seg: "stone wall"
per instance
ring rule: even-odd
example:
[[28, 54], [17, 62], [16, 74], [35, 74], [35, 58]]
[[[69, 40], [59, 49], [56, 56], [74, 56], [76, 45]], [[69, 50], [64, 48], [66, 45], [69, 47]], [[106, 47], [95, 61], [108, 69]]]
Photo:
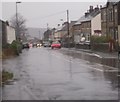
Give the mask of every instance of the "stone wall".
[[2, 58], [6, 58], [11, 56], [15, 56], [16, 55], [16, 51], [13, 49], [2, 49]]
[[120, 45], [120, 24], [118, 27], [118, 37], [119, 47]]
[[90, 45], [88, 44], [84, 44], [80, 43], [82, 44], [77, 44], [76, 43], [75, 48], [84, 49], [90, 49]]
[[101, 43], [97, 44], [92, 44], [91, 46], [91, 50], [93, 50], [103, 52], [109, 52], [109, 43]]

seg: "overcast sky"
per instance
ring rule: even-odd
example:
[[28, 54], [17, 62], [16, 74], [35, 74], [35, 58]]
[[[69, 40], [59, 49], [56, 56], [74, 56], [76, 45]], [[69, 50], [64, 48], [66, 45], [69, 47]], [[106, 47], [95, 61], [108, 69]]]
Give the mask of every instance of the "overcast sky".
[[[98, 5], [104, 5], [107, 3], [105, 2], [23, 2], [19, 4], [18, 5], [18, 11], [27, 21], [26, 23], [27, 27], [38, 27], [36, 28], [44, 27], [44, 29], [47, 25], [48, 22], [50, 28], [51, 27], [56, 27], [60, 22], [60, 24], [64, 22], [63, 21], [66, 21], [66, 11], [68, 8], [69, 12], [70, 20], [77, 20], [88, 10], [90, 5], [93, 5], [94, 7]], [[15, 12], [16, 5], [15, 7], [15, 2], [2, 2], [2, 19], [4, 20], [8, 20], [8, 22], [13, 15], [14, 15], [16, 11]], [[62, 21], [59, 20], [62, 19], [64, 20]]]

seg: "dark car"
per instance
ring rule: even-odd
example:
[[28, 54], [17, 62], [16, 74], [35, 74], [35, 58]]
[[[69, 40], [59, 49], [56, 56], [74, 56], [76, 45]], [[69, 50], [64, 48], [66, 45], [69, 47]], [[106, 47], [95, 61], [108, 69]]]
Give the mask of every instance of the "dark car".
[[23, 50], [25, 48], [29, 48], [29, 44], [28, 43], [24, 43], [22, 44]]
[[51, 46], [50, 42], [44, 42], [43, 45], [45, 47], [51, 47]]
[[38, 44], [34, 43], [33, 42], [32, 47], [37, 47], [37, 45]]

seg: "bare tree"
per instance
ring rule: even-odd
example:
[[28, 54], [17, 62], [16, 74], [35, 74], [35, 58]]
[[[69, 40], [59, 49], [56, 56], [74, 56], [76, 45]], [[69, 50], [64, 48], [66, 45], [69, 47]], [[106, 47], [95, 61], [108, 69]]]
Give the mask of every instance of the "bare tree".
[[13, 16], [10, 21], [10, 25], [14, 27], [15, 28], [16, 34], [17, 39], [21, 39], [21, 36], [25, 35], [27, 30], [25, 23], [26, 23], [26, 19], [22, 16], [23, 15], [17, 14], [17, 18], [16, 20], [16, 15]]

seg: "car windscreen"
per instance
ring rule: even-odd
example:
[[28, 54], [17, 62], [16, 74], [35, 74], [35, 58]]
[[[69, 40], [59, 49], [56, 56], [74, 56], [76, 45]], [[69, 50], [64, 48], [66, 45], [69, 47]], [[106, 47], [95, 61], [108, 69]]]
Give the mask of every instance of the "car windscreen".
[[61, 44], [58, 42], [54, 42], [51, 44]]

